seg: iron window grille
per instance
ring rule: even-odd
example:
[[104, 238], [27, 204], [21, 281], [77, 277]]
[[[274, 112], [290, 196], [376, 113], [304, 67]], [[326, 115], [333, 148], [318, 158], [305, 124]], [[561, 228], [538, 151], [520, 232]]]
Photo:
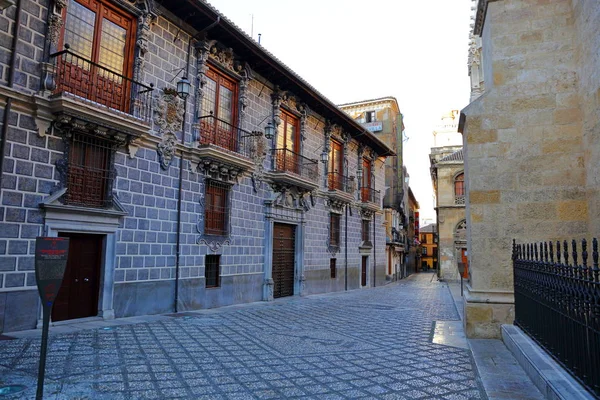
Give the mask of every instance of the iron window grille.
[[205, 255], [205, 284], [206, 288], [220, 287], [220, 255]]
[[421, 254], [427, 256], [428, 254], [428, 252], [427, 247], [422, 247]]
[[336, 260], [337, 259], [334, 258], [330, 259], [330, 277], [333, 279], [337, 278], [336, 277], [337, 268], [336, 267]]
[[365, 242], [369, 242], [370, 240], [370, 221], [368, 220], [362, 220], [362, 241]]
[[229, 210], [228, 201], [230, 185], [225, 183], [214, 180], [207, 180], [205, 186], [205, 226], [204, 233], [208, 235], [216, 235], [223, 236], [228, 233], [228, 222]]
[[111, 166], [113, 161], [113, 155], [116, 148], [116, 142], [84, 134], [75, 133], [70, 144], [66, 182], [67, 190], [65, 197], [65, 204], [100, 208], [109, 207], [112, 203], [111, 193], [114, 176]]
[[339, 247], [340, 243], [340, 222], [341, 218], [340, 215], [331, 212], [330, 217], [330, 245], [335, 247]]

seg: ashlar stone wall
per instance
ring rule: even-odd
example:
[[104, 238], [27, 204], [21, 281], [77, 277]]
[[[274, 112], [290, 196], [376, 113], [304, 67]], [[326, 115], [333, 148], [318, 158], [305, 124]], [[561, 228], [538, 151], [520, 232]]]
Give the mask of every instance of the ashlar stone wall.
[[[465, 297], [466, 325], [468, 337], [499, 337], [501, 323], [512, 323], [514, 310], [511, 252], [512, 239], [521, 242], [579, 238], [589, 234], [590, 208], [598, 203], [588, 200], [586, 184], [591, 183], [586, 169], [597, 150], [583, 150], [596, 142], [591, 127], [598, 125], [586, 123], [588, 134], [584, 134], [584, 117], [598, 109], [591, 106], [583, 112], [580, 88], [584, 85], [597, 89], [597, 70], [595, 83], [580, 74], [585, 57], [582, 36], [589, 41], [597, 27], [582, 20], [597, 14], [597, 5], [569, 0], [504, 0], [489, 2], [482, 34], [486, 93], [463, 110], [467, 120], [463, 129], [466, 162], [468, 243], [472, 279]], [[598, 46], [598, 34], [588, 44]]]

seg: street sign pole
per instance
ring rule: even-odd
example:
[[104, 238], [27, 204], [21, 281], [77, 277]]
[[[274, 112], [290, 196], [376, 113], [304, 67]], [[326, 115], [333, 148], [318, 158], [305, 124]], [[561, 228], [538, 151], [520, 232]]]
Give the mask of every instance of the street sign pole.
[[62, 282], [66, 267], [68, 255], [69, 243], [69, 238], [49, 237], [36, 237], [35, 268], [36, 281], [43, 311], [42, 337], [37, 387], [36, 400], [43, 400], [43, 388], [44, 384], [49, 324], [50, 316], [53, 304], [58, 294]]
[[45, 368], [47, 352], [47, 347], [49, 324], [50, 315], [51, 307], [43, 307], [43, 321], [42, 332], [41, 349], [39, 366], [37, 388], [36, 396], [36, 400], [43, 400], [43, 390], [45, 375]]

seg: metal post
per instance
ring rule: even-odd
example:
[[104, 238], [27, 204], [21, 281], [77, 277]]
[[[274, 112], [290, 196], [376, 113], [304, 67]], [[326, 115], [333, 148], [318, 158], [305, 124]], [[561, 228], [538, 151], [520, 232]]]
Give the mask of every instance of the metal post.
[[39, 366], [37, 388], [36, 396], [36, 400], [43, 400], [43, 393], [45, 374], [45, 368], [47, 352], [47, 346], [49, 325], [50, 313], [51, 307], [43, 306], [43, 324], [42, 329], [41, 352]]

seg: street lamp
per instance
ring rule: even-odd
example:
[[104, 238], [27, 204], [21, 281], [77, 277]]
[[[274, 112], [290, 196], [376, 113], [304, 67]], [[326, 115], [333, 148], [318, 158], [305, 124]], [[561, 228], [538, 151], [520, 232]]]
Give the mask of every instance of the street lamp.
[[327, 164], [329, 158], [329, 154], [325, 151], [324, 150], [321, 154], [321, 159], [322, 163]]
[[273, 138], [275, 131], [275, 129], [271, 121], [270, 120], [266, 126], [265, 125], [264, 131], [264, 135], [266, 139], [270, 140]]
[[186, 100], [186, 99], [190, 93], [191, 88], [191, 84], [189, 80], [185, 77], [184, 77], [179, 81], [177, 83], [177, 92], [178, 96], [184, 100]]

